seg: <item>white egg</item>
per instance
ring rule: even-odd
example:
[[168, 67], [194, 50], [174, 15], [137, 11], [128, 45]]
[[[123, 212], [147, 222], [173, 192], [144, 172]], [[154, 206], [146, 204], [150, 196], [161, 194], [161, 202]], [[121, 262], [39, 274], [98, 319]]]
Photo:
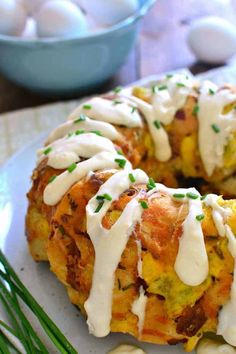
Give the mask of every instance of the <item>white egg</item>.
[[80, 9], [73, 3], [67, 0], [50, 0], [42, 5], [40, 9], [35, 18], [36, 20], [37, 32], [39, 37], [68, 37], [81, 36], [87, 32], [87, 24], [86, 19], [84, 15]]
[[202, 18], [193, 22], [189, 30], [188, 37], [188, 43], [191, 49], [198, 59], [205, 62], [209, 63], [218, 64], [223, 63], [226, 61], [236, 53], [236, 27], [232, 24], [226, 20], [221, 18], [211, 16], [213, 17], [208, 17]]
[[36, 27], [36, 23], [34, 19], [30, 17], [27, 20], [25, 28], [23, 32], [22, 33], [21, 37], [25, 39], [33, 39], [37, 38]]
[[20, 35], [24, 28], [26, 23], [27, 15], [26, 10], [21, 0], [0, 0], [0, 34], [9, 35]]
[[90, 15], [94, 17], [100, 24], [105, 25], [112, 25], [117, 23], [123, 20], [133, 14], [139, 7], [139, 0], [76, 0], [78, 4], [82, 6], [86, 11]]

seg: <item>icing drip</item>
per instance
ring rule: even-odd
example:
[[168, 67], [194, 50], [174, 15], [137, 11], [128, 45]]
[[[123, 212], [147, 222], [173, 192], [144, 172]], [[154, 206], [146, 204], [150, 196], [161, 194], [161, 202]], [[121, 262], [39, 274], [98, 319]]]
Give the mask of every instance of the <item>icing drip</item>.
[[[195, 188], [183, 189], [184, 188], [176, 189], [168, 188], [161, 184], [156, 184], [156, 188], [152, 189], [149, 193], [149, 195], [157, 191], [162, 191], [173, 197], [176, 194], [182, 194], [186, 197], [181, 198], [181, 201], [189, 203], [189, 212], [183, 224], [183, 232], [179, 242], [179, 249], [175, 264], [175, 270], [178, 276], [181, 280], [184, 283], [191, 286], [196, 286], [201, 284], [207, 277], [209, 269], [208, 262], [208, 258], [205, 246], [204, 237], [200, 221], [198, 221], [196, 217], [202, 214], [202, 202], [200, 199], [200, 195]], [[196, 195], [196, 199], [192, 199], [186, 195]]]
[[[56, 169], [65, 169], [73, 163], [80, 161], [80, 157], [89, 158], [100, 152], [105, 151], [109, 152], [116, 153], [113, 143], [108, 139], [97, 135], [92, 133], [88, 133], [86, 134], [74, 135], [69, 138], [68, 137], [61, 139], [57, 140], [51, 144], [47, 146], [46, 151], [52, 150], [46, 155], [48, 158], [47, 165], [48, 165]], [[39, 150], [38, 153], [39, 158], [38, 163], [40, 163], [45, 157], [45, 148]]]
[[162, 125], [158, 125], [158, 129], [155, 125], [156, 118], [152, 105], [151, 105], [144, 101], [140, 99], [133, 96], [132, 101], [137, 105], [139, 109], [142, 113], [148, 125], [151, 136], [152, 136], [155, 147], [155, 156], [158, 160], [163, 161], [167, 161], [170, 159], [172, 154], [168, 135]]
[[108, 352], [108, 354], [140, 354], [147, 354], [142, 349], [132, 345], [123, 344]]
[[216, 228], [218, 232], [221, 237], [224, 237], [226, 232], [225, 231], [225, 225], [224, 223], [226, 218], [232, 213], [230, 209], [226, 209], [222, 207], [218, 204], [219, 196], [218, 196], [214, 194], [208, 194], [204, 200], [204, 203], [212, 208], [212, 215]]
[[228, 248], [231, 254], [234, 259], [235, 264], [234, 269], [234, 278], [231, 287], [230, 299], [223, 307], [219, 315], [219, 319], [217, 331], [217, 334], [222, 335], [226, 342], [232, 345], [236, 346], [236, 239], [230, 227], [225, 222], [226, 217], [232, 213], [227, 209], [222, 208], [216, 201], [220, 198], [215, 195], [209, 194], [203, 202], [212, 207], [212, 214], [215, 225], [221, 237], [226, 236], [228, 240]]
[[168, 134], [163, 126], [171, 123], [178, 109], [182, 108], [186, 101], [187, 97], [192, 91], [193, 82], [187, 79], [185, 75], [174, 75], [173, 77], [160, 81], [154, 90], [152, 98], [152, 105], [136, 97], [132, 96], [130, 98], [137, 106], [144, 116], [149, 128], [155, 147], [155, 155], [158, 160], [163, 161], [167, 161], [172, 157], [172, 153]]
[[[110, 331], [110, 324], [112, 313], [112, 299], [114, 283], [114, 273], [120, 261], [123, 252], [125, 248], [130, 235], [131, 235], [137, 222], [141, 221], [142, 209], [138, 200], [139, 195], [134, 198], [127, 204], [120, 217], [110, 230], [104, 229], [102, 225], [102, 220], [113, 201], [118, 199], [121, 194], [129, 188], [133, 184], [130, 180], [126, 171], [119, 171], [111, 177], [102, 185], [97, 194], [89, 202], [86, 208], [87, 220], [87, 231], [93, 244], [95, 251], [95, 261], [92, 286], [89, 297], [85, 303], [85, 307], [88, 317], [88, 324], [91, 333], [98, 337], [106, 336]], [[96, 214], [97, 202], [97, 196], [106, 194], [112, 196], [112, 201], [105, 201], [103, 207]], [[132, 171], [137, 183], [147, 183], [148, 179], [147, 175], [141, 170]]]
[[47, 139], [46, 143], [47, 145], [58, 139], [59, 139], [67, 135], [67, 134], [76, 132], [78, 130], [84, 130], [85, 132], [94, 131], [99, 131], [102, 135], [103, 136], [113, 141], [118, 140], [121, 136], [117, 130], [110, 124], [102, 121], [98, 121], [90, 119], [91, 118], [86, 117], [84, 121], [77, 123], [74, 121], [68, 121], [63, 124], [59, 126], [51, 133]]
[[[121, 156], [114, 153], [106, 152], [102, 152], [97, 154], [89, 159], [82, 162], [78, 163], [76, 168], [70, 173], [69, 171], [65, 171], [56, 178], [53, 182], [48, 184], [44, 191], [43, 199], [46, 204], [52, 206], [57, 204], [70, 187], [83, 178], [86, 177], [89, 172], [94, 171], [105, 169], [118, 168], [118, 163], [114, 160], [121, 157]], [[131, 169], [131, 164], [126, 160], [125, 168]], [[124, 157], [121, 158], [125, 159]]]
[[93, 119], [119, 125], [123, 125], [129, 127], [142, 127], [142, 120], [140, 115], [137, 110], [133, 110], [133, 106], [129, 98], [123, 98], [115, 100], [110, 100], [103, 98], [99, 97], [95, 97], [85, 103], [92, 108], [88, 109], [84, 109], [85, 105], [86, 104], [82, 104], [78, 107], [75, 110], [69, 117], [68, 120], [73, 120], [79, 117], [81, 113], [87, 114], [91, 119]]
[[236, 95], [232, 93], [227, 89], [223, 89], [212, 95], [208, 93], [210, 89], [216, 91], [216, 86], [206, 80], [202, 84], [198, 103], [199, 107], [198, 117], [199, 125], [198, 140], [201, 157], [208, 176], [211, 176], [215, 168], [223, 166], [224, 149], [232, 132], [236, 130], [236, 122], [235, 109], [226, 114], [222, 114], [225, 106], [236, 102]]
[[155, 119], [156, 119], [166, 125], [170, 124], [172, 122], [177, 111], [185, 105], [187, 97], [193, 92], [193, 81], [187, 78], [186, 75], [176, 74], [169, 78], [166, 78], [160, 82], [154, 91], [152, 98], [152, 103], [154, 111]]
[[132, 311], [138, 318], [139, 319], [138, 324], [139, 336], [141, 336], [143, 328], [145, 317], [145, 311], [147, 302], [147, 298], [148, 299], [142, 286], [141, 286], [139, 290], [139, 295], [138, 299], [136, 299], [132, 305]]

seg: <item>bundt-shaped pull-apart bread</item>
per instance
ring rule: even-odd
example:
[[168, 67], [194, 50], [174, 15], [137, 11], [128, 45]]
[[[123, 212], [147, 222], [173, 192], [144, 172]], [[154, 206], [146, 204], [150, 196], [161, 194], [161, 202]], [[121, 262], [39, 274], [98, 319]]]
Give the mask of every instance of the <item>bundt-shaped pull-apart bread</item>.
[[[33, 174], [33, 186], [28, 194], [29, 204], [26, 220], [26, 230], [31, 253], [35, 260], [49, 260], [51, 269], [66, 286], [71, 302], [78, 306], [86, 318], [90, 332], [99, 337], [106, 336], [110, 331], [130, 333], [143, 341], [162, 344], [172, 344], [183, 342], [186, 350], [191, 351], [205, 332], [212, 332], [222, 335], [227, 343], [236, 346], [236, 278], [234, 274], [236, 259], [236, 199], [224, 200], [212, 192], [234, 197], [236, 193], [236, 184], [234, 176], [236, 169], [236, 94], [233, 88], [228, 86], [220, 88], [209, 82], [196, 83], [184, 75], [168, 75], [151, 88], [117, 89], [111, 94], [91, 99], [77, 108], [65, 123], [54, 130], [47, 139], [45, 147], [38, 151], [38, 164]], [[205, 193], [202, 197], [198, 191]]]

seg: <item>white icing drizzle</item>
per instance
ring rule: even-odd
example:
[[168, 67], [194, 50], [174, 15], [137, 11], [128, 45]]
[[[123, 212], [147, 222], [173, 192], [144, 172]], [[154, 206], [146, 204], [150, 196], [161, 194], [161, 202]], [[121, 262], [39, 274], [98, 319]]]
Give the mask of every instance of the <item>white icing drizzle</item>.
[[[224, 149], [232, 132], [236, 130], [236, 122], [235, 109], [226, 114], [222, 114], [224, 107], [232, 103], [236, 102], [236, 95], [228, 90], [230, 89], [223, 89], [213, 94], [209, 94], [209, 89], [216, 91], [217, 87], [208, 81], [204, 81], [201, 86], [200, 94], [198, 102], [199, 108], [198, 116], [199, 126], [198, 138], [200, 154], [206, 171], [209, 177], [211, 176], [215, 168], [223, 166]], [[218, 133], [214, 131], [214, 125], [219, 129]]]
[[[114, 160], [122, 157], [114, 153], [106, 152], [102, 152], [97, 154], [89, 159], [79, 163], [72, 173], [65, 171], [56, 178], [53, 182], [48, 184], [44, 191], [43, 199], [46, 204], [52, 206], [57, 204], [70, 187], [83, 178], [86, 177], [89, 172], [98, 170], [114, 168], [118, 168], [118, 164]], [[131, 164], [127, 160], [125, 167], [127, 169], [131, 169]], [[122, 159], [126, 159], [123, 156]]]
[[[87, 231], [93, 244], [95, 251], [95, 261], [92, 285], [89, 297], [85, 303], [85, 308], [88, 318], [87, 322], [91, 333], [98, 337], [106, 336], [110, 331], [110, 324], [112, 313], [112, 298], [114, 283], [114, 273], [120, 261], [121, 256], [125, 248], [130, 235], [131, 235], [137, 222], [141, 221], [142, 209], [138, 200], [139, 196], [135, 197], [127, 204], [120, 217], [109, 231], [102, 226], [102, 220], [113, 201], [118, 199], [121, 194], [133, 184], [130, 180], [126, 171], [119, 171], [111, 177], [102, 185], [97, 194], [89, 202], [86, 208], [87, 220]], [[107, 193], [112, 197], [112, 201], [105, 201], [104, 205], [99, 212], [95, 213], [98, 204], [96, 197]], [[137, 183], [147, 183], [148, 179], [147, 175], [141, 170], [132, 171]]]
[[213, 194], [210, 194], [205, 198], [204, 203], [212, 207], [212, 216], [219, 235], [223, 237], [226, 236], [228, 240], [228, 248], [233, 258], [235, 263], [234, 268], [234, 278], [231, 287], [230, 300], [224, 305], [222, 310], [220, 311], [217, 332], [217, 334], [222, 335], [226, 342], [232, 345], [236, 346], [236, 239], [230, 227], [225, 222], [227, 217], [232, 213], [230, 209], [221, 207], [217, 202], [219, 197]]
[[64, 123], [59, 126], [53, 131], [52, 132], [47, 139], [46, 143], [47, 145], [58, 139], [59, 139], [67, 135], [67, 134], [76, 132], [78, 130], [83, 130], [87, 132], [92, 131], [99, 131], [105, 137], [113, 141], [118, 140], [121, 136], [119, 132], [111, 124], [106, 122], [93, 120], [87, 117], [86, 117], [84, 121], [77, 123], [74, 121], [68, 121]]
[[[70, 115], [68, 119], [71, 120], [78, 118], [81, 113], [88, 115], [92, 119], [99, 120], [110, 123], [119, 125], [123, 125], [129, 127], [142, 127], [142, 120], [140, 115], [138, 111], [132, 109], [134, 105], [132, 103], [128, 98], [121, 98], [114, 100], [110, 100], [100, 97], [95, 97], [90, 100], [76, 108], [74, 112]], [[91, 106], [89, 110], [84, 108], [85, 104]], [[122, 102], [120, 103], [114, 103], [116, 102]]]
[[199, 192], [194, 188], [185, 189], [181, 188], [178, 189], [168, 188], [161, 184], [156, 184], [156, 187], [148, 193], [150, 195], [157, 191], [162, 191], [173, 197], [174, 193], [186, 195], [188, 193], [192, 193], [198, 196], [197, 200], [186, 197], [177, 200], [189, 203], [189, 212], [183, 224], [183, 233], [180, 239], [178, 253], [175, 264], [175, 270], [178, 276], [181, 280], [184, 283], [191, 286], [196, 286], [201, 284], [207, 277], [209, 269], [207, 252], [205, 246], [204, 237], [201, 225], [201, 222], [196, 219], [196, 216], [202, 214], [202, 203]]
[[[187, 97], [193, 92], [193, 81], [189, 79], [186, 75], [180, 74], [176, 74], [169, 78], [166, 78], [159, 83], [152, 97], [152, 103], [154, 111], [155, 119], [156, 119], [166, 125], [170, 124], [172, 122], [177, 111], [185, 105]], [[159, 86], [161, 88], [166, 87], [166, 89], [158, 89]]]
[[147, 302], [147, 298], [148, 299], [142, 286], [140, 286], [139, 293], [139, 297], [133, 302], [132, 307], [132, 311], [138, 318], [138, 326], [139, 336], [141, 336], [143, 328], [145, 317], [145, 311]]
[[123, 344], [120, 345], [114, 349], [108, 352], [108, 354], [140, 354], [147, 354], [142, 349], [137, 347], [133, 345]]
[[196, 353], [199, 354], [236, 354], [236, 349], [231, 346], [227, 344], [223, 344], [219, 342], [205, 338], [201, 340], [197, 348]]
[[231, 215], [232, 212], [231, 209], [222, 207], [218, 204], [219, 196], [218, 196], [214, 194], [208, 194], [204, 200], [203, 202], [212, 208], [212, 215], [214, 222], [215, 225], [218, 232], [221, 237], [224, 237], [226, 233], [225, 228], [225, 221], [227, 217]]
[[159, 82], [152, 96], [152, 105], [134, 96], [129, 97], [137, 106], [145, 118], [155, 145], [155, 155], [157, 159], [164, 162], [170, 160], [172, 153], [168, 134], [163, 126], [171, 123], [177, 111], [184, 106], [188, 95], [192, 93], [193, 81], [186, 78], [186, 75], [178, 74], [170, 78], [166, 78]]
[[[116, 153], [115, 147], [112, 142], [108, 139], [104, 137], [99, 136], [93, 133], [85, 133], [87, 134], [74, 135], [69, 138], [68, 137], [54, 141], [54, 142], [46, 147], [46, 149], [51, 148], [51, 151], [46, 155], [48, 158], [47, 165], [48, 165], [56, 169], [65, 169], [73, 163], [80, 161], [80, 157], [89, 158], [100, 152], [105, 151], [109, 152]], [[38, 157], [39, 155], [38, 164], [45, 158], [45, 153], [44, 155], [45, 148], [38, 150]]]
[[152, 136], [155, 147], [155, 155], [158, 160], [163, 161], [168, 161], [171, 157], [172, 153], [168, 135], [162, 125], [160, 125], [158, 129], [154, 123], [156, 120], [156, 116], [152, 106], [146, 102], [140, 99], [133, 96], [131, 97], [132, 101], [136, 104], [143, 115], [148, 125], [151, 136]]

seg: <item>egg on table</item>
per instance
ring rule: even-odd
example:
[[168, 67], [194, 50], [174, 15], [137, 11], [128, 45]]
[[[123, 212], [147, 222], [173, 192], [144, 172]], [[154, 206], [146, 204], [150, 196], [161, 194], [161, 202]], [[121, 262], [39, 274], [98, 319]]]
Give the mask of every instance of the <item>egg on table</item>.
[[103, 25], [113, 25], [119, 22], [132, 15], [139, 7], [139, 1], [137, 0], [80, 0], [76, 0], [78, 4], [82, 6], [85, 10], [89, 14], [94, 17], [96, 21]]
[[19, 0], [0, 0], [0, 34], [7, 35], [11, 35], [13, 36], [20, 35], [23, 30], [25, 27], [27, 18], [27, 14], [23, 1]]
[[199, 19], [193, 22], [190, 27], [188, 35], [188, 43], [192, 51], [196, 56], [201, 61], [214, 64], [218, 64], [226, 62], [231, 57], [236, 53], [236, 27], [232, 24], [226, 20], [221, 18], [217, 17], [210, 16]]
[[86, 19], [84, 15], [80, 9], [72, 2], [68, 0], [50, 0], [42, 5], [35, 17], [36, 23], [37, 33], [39, 37], [70, 37], [84, 35], [87, 31], [87, 24]]

